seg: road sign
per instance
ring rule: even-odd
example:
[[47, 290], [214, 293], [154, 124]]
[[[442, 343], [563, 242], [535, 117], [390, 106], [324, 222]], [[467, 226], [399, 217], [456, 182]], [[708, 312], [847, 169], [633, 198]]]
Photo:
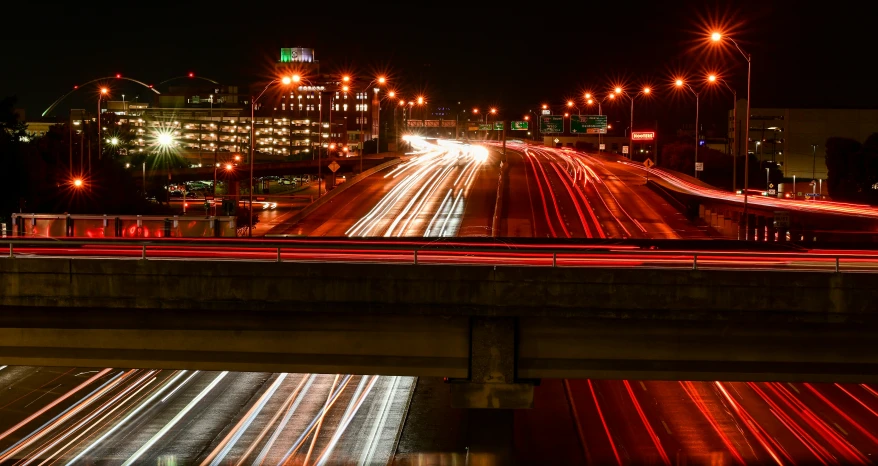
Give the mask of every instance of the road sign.
[[643, 163], [644, 166], [648, 169], [650, 169], [653, 165], [654, 167], [654, 162], [649, 158], [646, 158]]
[[604, 150], [606, 149], [605, 144], [601, 143], [600, 145], [599, 143], [599, 150], [603, 151]]
[[545, 109], [541, 111], [542, 116], [543, 115], [550, 115], [551, 113], [551, 111], [547, 109]]
[[789, 227], [790, 223], [790, 217], [789, 212], [783, 211], [774, 211], [773, 223], [774, 227], [781, 227], [785, 228]]
[[559, 115], [545, 115], [540, 117], [540, 133], [563, 133], [564, 129], [564, 125], [563, 121], [564, 117]]
[[696, 162], [695, 165], [695, 171], [699, 172], [703, 172], [704, 166], [703, 162]]
[[655, 139], [655, 131], [632, 131], [632, 140], [637, 141], [651, 141]]
[[479, 126], [469, 126], [468, 129], [468, 131], [477, 131], [479, 130]]
[[558, 143], [560, 142], [560, 139], [556, 138], [552, 141], [557, 144]]
[[622, 154], [628, 154], [629, 152], [629, 147], [627, 145], [623, 145], [622, 148]]
[[494, 122], [493, 125], [493, 130], [502, 131], [504, 128], [504, 122], [500, 121], [502, 122]]
[[478, 130], [481, 131], [489, 131], [492, 129], [492, 125], [488, 124], [479, 124], [478, 126]]
[[528, 130], [528, 121], [512, 121], [511, 124], [511, 130]]
[[607, 115], [571, 115], [571, 132], [578, 134], [607, 134]]
[[328, 167], [334, 174], [340, 167], [340, 166], [336, 161], [332, 161], [328, 166]]

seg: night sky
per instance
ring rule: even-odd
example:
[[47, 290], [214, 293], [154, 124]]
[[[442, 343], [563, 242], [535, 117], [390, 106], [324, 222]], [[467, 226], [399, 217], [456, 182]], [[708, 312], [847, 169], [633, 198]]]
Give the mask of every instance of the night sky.
[[[711, 69], [727, 79], [742, 98], [746, 96], [746, 62], [733, 48], [722, 52], [704, 40], [713, 23], [723, 24], [753, 58], [753, 107], [878, 107], [878, 84], [873, 70], [878, 39], [874, 22], [876, 8], [867, 2], [736, 2], [734, 7], [712, 2], [576, 2], [577, 8], [558, 2], [409, 2], [409, 8], [377, 3], [328, 3], [320, 10], [297, 7], [302, 2], [247, 2], [224, 6], [225, 2], [205, 3], [199, 7], [174, 4], [121, 2], [102, 6], [40, 6], [22, 1], [3, 9], [8, 18], [1, 35], [4, 65], [0, 78], [0, 97], [17, 95], [29, 118], [37, 117], [51, 102], [80, 82], [119, 73], [153, 84], [190, 71], [247, 89], [249, 83], [269, 76], [280, 47], [314, 47], [323, 72], [348, 71], [369, 81], [376, 70], [387, 70], [404, 95], [422, 92], [431, 100], [461, 101], [466, 106], [496, 106], [511, 119], [545, 101], [559, 104], [585, 90], [603, 92], [614, 82], [627, 82], [631, 87], [651, 83], [656, 96], [638, 105], [637, 115], [652, 119], [691, 120], [695, 99], [670, 87], [674, 73], [688, 74], [695, 82]], [[706, 90], [702, 99], [702, 113], [718, 122], [731, 104], [730, 94]], [[505, 6], [493, 9], [469, 6], [490, 3]], [[616, 107], [615, 112], [624, 119], [628, 108]], [[127, 88], [114, 93], [128, 92], [128, 99], [139, 90]], [[605, 106], [604, 112], [613, 116], [614, 108]]]

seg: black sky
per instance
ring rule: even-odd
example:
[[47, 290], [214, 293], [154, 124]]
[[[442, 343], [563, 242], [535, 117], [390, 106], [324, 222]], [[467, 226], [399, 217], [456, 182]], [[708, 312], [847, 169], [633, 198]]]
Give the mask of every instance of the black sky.
[[[653, 84], [656, 98], [642, 106], [654, 118], [691, 113], [692, 101], [667, 85], [675, 71], [688, 72], [693, 78], [707, 70], [717, 70], [745, 97], [747, 64], [737, 52], [721, 55], [697, 48], [709, 21], [721, 20], [733, 28], [741, 46], [753, 55], [753, 106], [878, 107], [878, 83], [875, 78], [876, 8], [869, 2], [737, 2], [730, 4], [711, 2], [430, 2], [398, 4], [332, 2], [308, 8], [300, 2], [257, 2], [151, 3], [121, 2], [104, 4], [52, 4], [19, 2], [4, 11], [7, 23], [2, 31], [3, 70], [0, 74], [0, 97], [16, 95], [30, 118], [37, 115], [54, 100], [80, 82], [118, 73], [152, 83], [190, 71], [244, 88], [267, 75], [282, 46], [314, 47], [324, 72], [342, 68], [364, 77], [376, 69], [389, 69], [405, 93], [424, 92], [432, 99], [448, 99], [475, 106], [495, 105], [513, 115], [547, 100], [559, 103], [585, 89], [602, 91], [614, 81], [627, 81], [630, 85]], [[704, 93], [701, 111], [719, 118], [731, 102], [728, 93]], [[428, 70], [426, 89], [417, 84], [423, 70]], [[499, 4], [503, 7], [489, 9], [478, 5]]]

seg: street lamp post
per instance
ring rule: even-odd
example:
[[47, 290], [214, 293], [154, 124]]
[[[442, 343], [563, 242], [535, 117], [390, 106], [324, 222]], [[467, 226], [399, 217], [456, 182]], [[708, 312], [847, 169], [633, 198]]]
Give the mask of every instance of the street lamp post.
[[101, 123], [101, 101], [103, 96], [107, 95], [109, 91], [107, 87], [102, 87], [98, 96], [97, 111], [97, 129], [98, 155], [99, 161], [102, 157], [102, 146]]
[[[611, 92], [606, 95], [603, 99], [597, 101], [598, 107], [599, 112], [598, 115], [602, 115], [602, 104], [605, 100], [609, 99], [614, 101], [616, 94]], [[600, 150], [601, 152], [600, 145], [602, 142], [602, 133], [598, 133], [599, 152]]]
[[699, 138], [699, 92], [697, 92], [687, 83], [686, 83], [681, 79], [677, 79], [674, 84], [679, 88], [684, 87], [689, 90], [694, 94], [696, 101], [695, 135], [694, 158], [695, 165], [694, 170], [694, 174], [695, 178], [698, 178], [698, 173], [697, 166], [698, 160]]
[[288, 85], [293, 82], [293, 78], [287, 77], [275, 79], [268, 83], [262, 91], [255, 97], [251, 96], [250, 143], [249, 178], [248, 225], [248, 237], [252, 238], [253, 216], [252, 208], [254, 184], [254, 169], [255, 147], [255, 108], [258, 101], [271, 86], [279, 82]]
[[736, 192], [736, 175], [737, 170], [736, 168], [739, 144], [737, 116], [737, 102], [736, 91], [723, 79], [712, 74], [708, 76], [708, 82], [712, 83], [718, 81], [722, 83], [728, 91], [732, 93], [733, 99], [733, 128], [735, 129], [735, 133], [732, 138], [735, 142], [735, 146], [732, 150], [733, 166], [733, 186], [732, 193]]
[[[752, 69], [751, 55], [744, 52], [733, 38], [725, 36], [731, 41], [739, 52], [745, 59], [748, 65], [747, 78], [747, 98], [744, 133], [745, 143], [744, 180], [744, 206], [743, 211], [745, 230], [745, 235], [744, 240], [749, 239], [748, 195], [749, 179], [749, 127], [751, 103], [751, 67]], [[724, 35], [719, 32], [713, 32], [709, 38], [714, 42], [718, 42], [723, 39]]]
[[634, 105], [634, 100], [641, 95], [649, 95], [651, 91], [651, 88], [645, 87], [635, 95], [631, 96], [620, 87], [616, 87], [614, 91], [618, 95], [623, 95], [629, 98], [631, 106], [630, 109], [630, 124], [628, 133], [629, 141], [629, 149], [628, 158], [632, 160], [633, 154], [633, 127]]
[[811, 144], [812, 150], [812, 181], [816, 179], [816, 150], [817, 144]]

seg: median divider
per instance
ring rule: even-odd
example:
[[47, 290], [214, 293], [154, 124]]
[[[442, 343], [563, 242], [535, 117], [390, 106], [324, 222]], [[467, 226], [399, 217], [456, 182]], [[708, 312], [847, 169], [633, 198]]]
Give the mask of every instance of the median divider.
[[367, 177], [382, 170], [393, 166], [403, 162], [403, 158], [398, 158], [376, 166], [362, 172], [334, 189], [330, 192], [314, 201], [305, 208], [291, 217], [288, 223], [292, 224], [296, 224], [322, 206], [330, 201], [335, 197]]
[[505, 185], [507, 181], [508, 165], [505, 161], [501, 161], [497, 193], [496, 197], [491, 229], [492, 233], [492, 237], [498, 237], [500, 230], [500, 221], [503, 205], [503, 196]]

